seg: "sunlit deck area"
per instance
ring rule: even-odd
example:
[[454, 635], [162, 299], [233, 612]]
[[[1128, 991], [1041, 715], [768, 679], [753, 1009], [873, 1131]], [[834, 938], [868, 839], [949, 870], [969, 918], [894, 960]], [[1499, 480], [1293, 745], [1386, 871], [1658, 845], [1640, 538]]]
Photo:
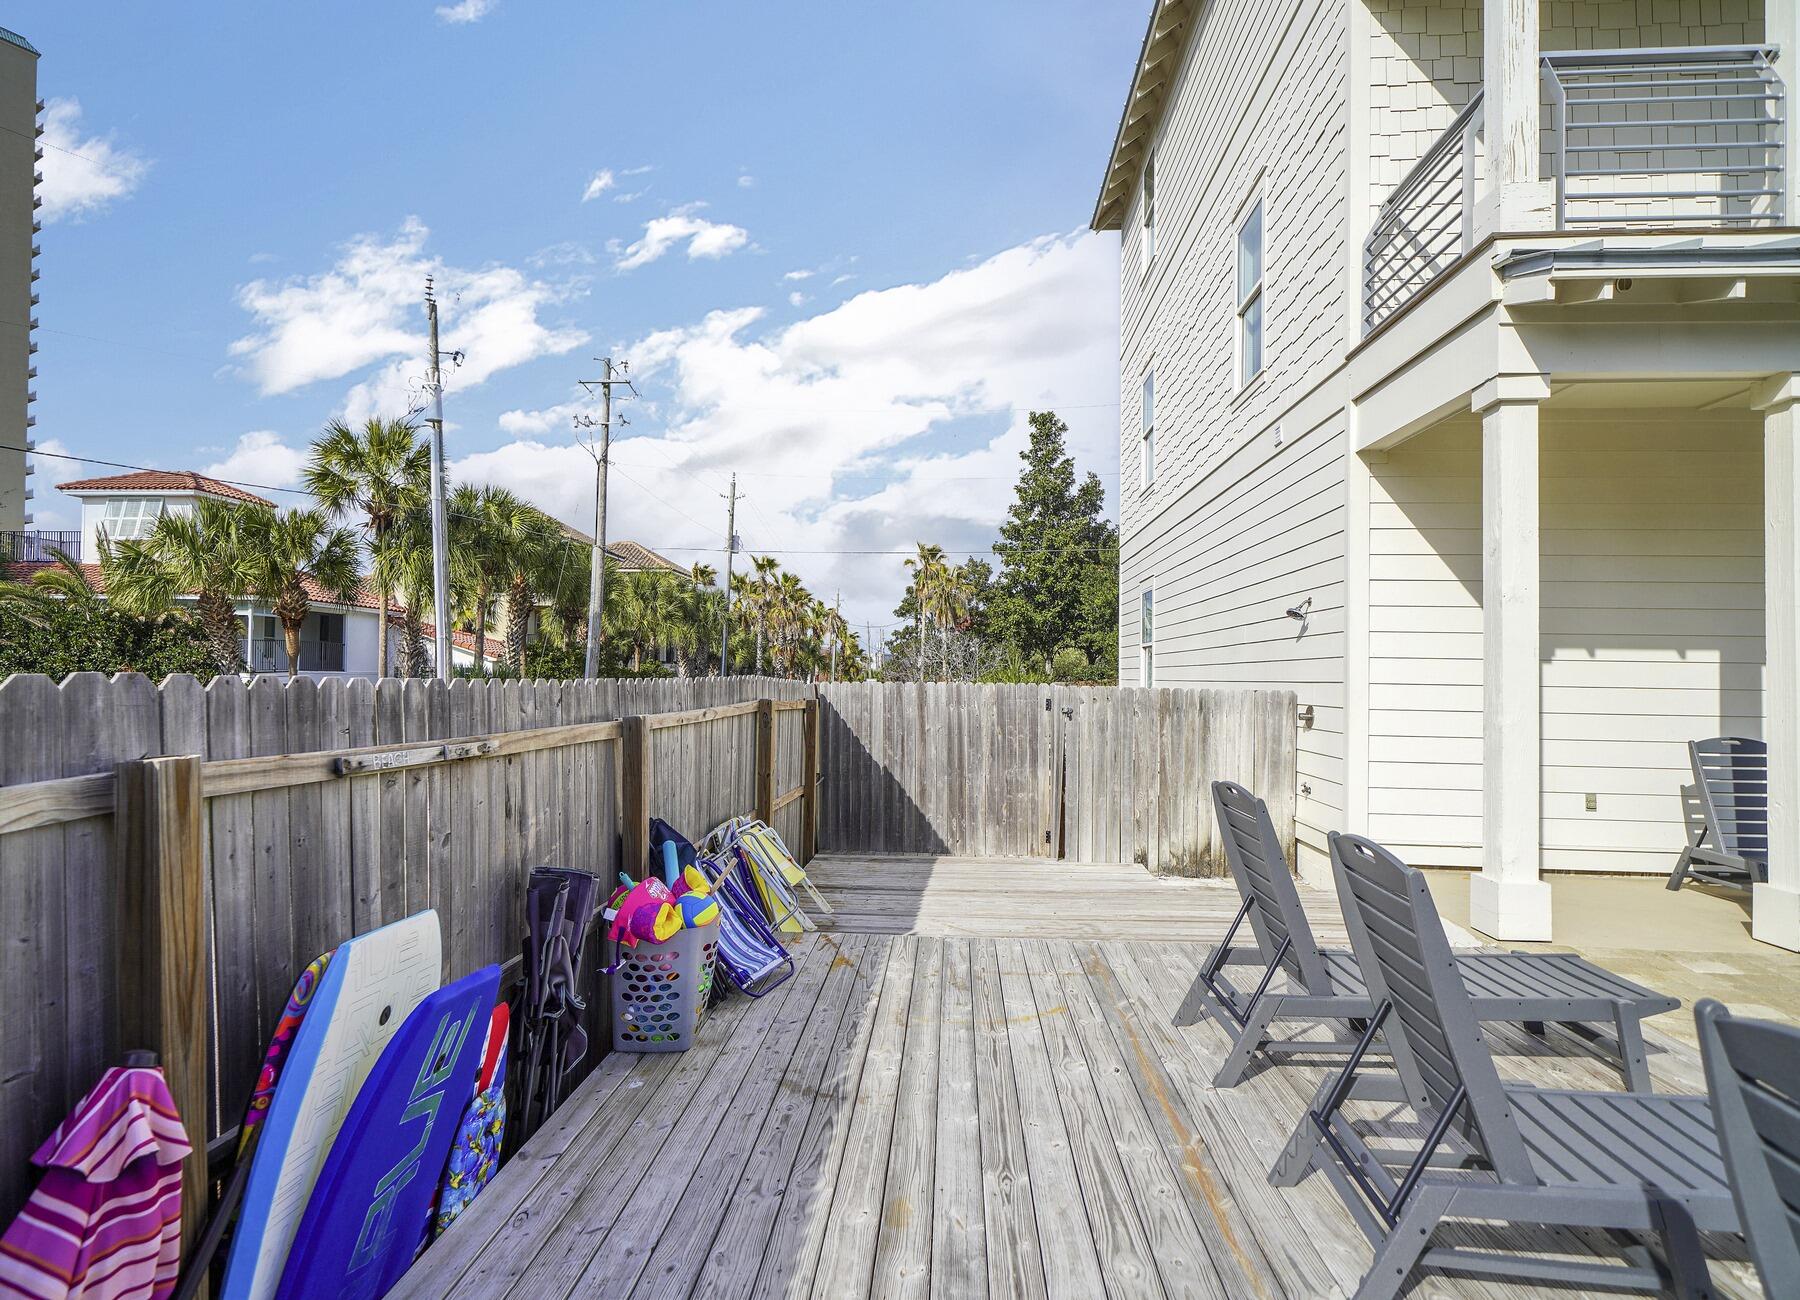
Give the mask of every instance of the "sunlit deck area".
[[[1209, 1086], [1230, 1041], [1215, 1024], [1175, 1025], [1209, 940], [1224, 932], [1238, 899], [1228, 882], [1155, 880], [1137, 867], [990, 860], [821, 857], [811, 871], [837, 909], [828, 928], [798, 944], [799, 974], [761, 1001], [734, 996], [717, 1007], [685, 1055], [611, 1055], [406, 1278], [396, 1296], [663, 1297], [1104, 1296], [1314, 1297], [1352, 1294], [1372, 1255], [1337, 1196], [1317, 1174], [1292, 1190], [1270, 1187], [1266, 1174], [1327, 1069], [1323, 1060], [1262, 1067], [1235, 1089]], [[1511, 1026], [1487, 1026], [1504, 1076], [1554, 1086], [1617, 1089], [1617, 1069], [1583, 1041], [1552, 1027], [1544, 1040]], [[1646, 1034], [1658, 1091], [1703, 1091], [1697, 1055], [1651, 1021]], [[1621, 1242], [1597, 1233], [1510, 1229], [1481, 1243], [1617, 1259]], [[1413, 1281], [1413, 1295], [1515, 1297], [1571, 1293], [1427, 1271]], [[1760, 1295], [1737, 1241], [1709, 1241], [1714, 1279], [1725, 1295]], [[1321, 943], [1344, 940], [1335, 899], [1301, 888]]]

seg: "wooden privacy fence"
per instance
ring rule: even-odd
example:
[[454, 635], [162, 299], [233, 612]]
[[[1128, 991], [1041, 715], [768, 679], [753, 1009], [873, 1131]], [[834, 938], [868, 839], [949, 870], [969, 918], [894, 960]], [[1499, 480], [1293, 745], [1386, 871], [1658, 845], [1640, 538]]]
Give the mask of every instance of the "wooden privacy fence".
[[1295, 696], [1290, 692], [1013, 685], [857, 683], [822, 686], [823, 779], [820, 844], [822, 851], [1056, 857], [1085, 862], [1140, 862], [1159, 872], [1212, 876], [1225, 870], [1207, 787], [1213, 779], [1233, 779], [1264, 795], [1292, 859], [1297, 741]]
[[[35, 675], [0, 682], [0, 1211], [8, 1222], [28, 1189], [28, 1155], [106, 1068], [135, 1046], [159, 1051], [192, 1136], [215, 1140], [238, 1122], [265, 1044], [299, 971], [319, 953], [356, 934], [430, 906], [441, 913], [447, 979], [515, 955], [522, 940], [524, 880], [537, 863], [639, 871], [647, 856], [648, 817], [660, 816], [695, 838], [727, 817], [757, 811], [803, 856], [815, 848], [818, 704], [804, 683], [748, 678], [635, 682], [301, 681], [170, 678], [159, 687], [139, 675], [75, 674], [60, 685]], [[198, 1197], [203, 1155], [188, 1170]]]

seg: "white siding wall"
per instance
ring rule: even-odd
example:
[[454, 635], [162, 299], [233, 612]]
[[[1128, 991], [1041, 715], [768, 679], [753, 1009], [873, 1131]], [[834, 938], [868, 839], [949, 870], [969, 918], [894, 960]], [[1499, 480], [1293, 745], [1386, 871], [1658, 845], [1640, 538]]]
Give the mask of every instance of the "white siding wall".
[[[1684, 741], [1720, 733], [1761, 735], [1763, 653], [1760, 427], [1753, 417], [1545, 411], [1542, 448], [1543, 866], [1551, 870], [1668, 871], [1684, 834], [1678, 789], [1689, 780]], [[1479, 864], [1482, 654], [1479, 431], [1467, 426], [1422, 435], [1374, 464], [1371, 517], [1371, 833], [1421, 865]]]
[[[1146, 584], [1156, 589], [1156, 684], [1293, 686], [1319, 719], [1301, 738], [1301, 780], [1313, 793], [1299, 804], [1303, 852], [1323, 853], [1323, 832], [1341, 826], [1344, 520], [1342, 405], [1303, 397], [1339, 364], [1344, 348], [1346, 8], [1333, 0], [1219, 0], [1207, 7], [1184, 55], [1156, 140], [1157, 257], [1148, 275], [1141, 273], [1137, 201], [1126, 214], [1122, 244], [1121, 459], [1121, 675], [1128, 684], [1139, 680], [1139, 595]], [[1265, 211], [1265, 371], [1240, 393], [1234, 367], [1236, 221], [1248, 197], [1260, 190]], [[1138, 481], [1141, 383], [1151, 365], [1156, 373], [1157, 475], [1147, 490]], [[1283, 612], [1309, 595], [1313, 616], [1306, 634]], [[1275, 447], [1275, 422], [1284, 424], [1285, 446]]]

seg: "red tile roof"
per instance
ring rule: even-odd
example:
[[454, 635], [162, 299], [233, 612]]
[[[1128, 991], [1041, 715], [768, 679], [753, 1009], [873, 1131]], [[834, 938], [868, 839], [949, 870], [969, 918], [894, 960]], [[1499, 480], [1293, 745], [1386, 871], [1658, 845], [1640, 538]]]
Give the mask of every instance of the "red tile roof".
[[176, 491], [199, 492], [239, 502], [273, 507], [275, 503], [236, 486], [192, 471], [163, 471], [145, 470], [113, 476], [77, 480], [56, 484], [59, 490], [78, 492], [129, 491]]

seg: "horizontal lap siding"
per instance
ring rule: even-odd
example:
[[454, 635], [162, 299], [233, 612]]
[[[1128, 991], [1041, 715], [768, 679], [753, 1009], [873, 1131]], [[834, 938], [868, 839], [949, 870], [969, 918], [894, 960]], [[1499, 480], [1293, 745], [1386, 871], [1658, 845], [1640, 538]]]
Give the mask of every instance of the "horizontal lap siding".
[[[1558, 417], [1545, 412], [1542, 457], [1542, 754], [1544, 867], [1554, 870], [1666, 871], [1685, 831], [1678, 789], [1689, 779], [1685, 741], [1722, 732], [1761, 735], [1763, 707], [1761, 433], [1754, 420], [1713, 415], [1680, 421], [1618, 413]], [[1416, 439], [1374, 465], [1371, 549], [1371, 832], [1418, 861], [1446, 865], [1479, 864], [1482, 678], [1479, 432], [1465, 427]]]
[[[1297, 822], [1302, 853], [1323, 853], [1325, 832], [1341, 825], [1344, 616], [1344, 430], [1341, 412], [1328, 410], [1310, 430], [1285, 415], [1284, 446], [1275, 447], [1275, 422], [1340, 360], [1344, 345], [1346, 38], [1343, 6], [1311, 0], [1226, 0], [1206, 6], [1196, 21], [1156, 136], [1158, 255], [1148, 276], [1141, 271], [1139, 194], [1126, 216], [1121, 251], [1121, 683], [1140, 684], [1139, 598], [1146, 585], [1155, 589], [1157, 685], [1291, 690], [1316, 713], [1314, 726], [1299, 733]], [[1235, 357], [1235, 229], [1251, 193], [1260, 193], [1264, 211], [1265, 372], [1244, 391], [1238, 390]], [[1156, 477], [1146, 489], [1139, 480], [1142, 381], [1152, 366], [1156, 376]], [[1311, 596], [1312, 616], [1305, 635], [1284, 610]]]

